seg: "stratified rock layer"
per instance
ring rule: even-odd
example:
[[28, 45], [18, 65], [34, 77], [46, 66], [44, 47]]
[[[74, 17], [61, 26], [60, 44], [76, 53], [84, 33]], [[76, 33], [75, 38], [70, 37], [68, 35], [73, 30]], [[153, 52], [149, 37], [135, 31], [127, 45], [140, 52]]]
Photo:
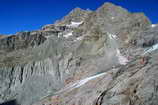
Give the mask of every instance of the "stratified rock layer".
[[29, 32], [20, 32], [15, 35], [0, 38], [0, 94], [0, 103], [15, 99], [19, 105], [96, 105], [157, 105], [158, 96], [157, 95], [157, 65], [156, 60], [158, 55], [157, 55], [158, 25], [153, 26], [148, 19], [143, 13], [130, 13], [125, 9], [110, 3], [105, 3], [105, 4], [96, 10], [97, 11], [84, 10], [77, 8], [71, 11], [67, 16], [53, 24], [46, 25], [40, 30]]

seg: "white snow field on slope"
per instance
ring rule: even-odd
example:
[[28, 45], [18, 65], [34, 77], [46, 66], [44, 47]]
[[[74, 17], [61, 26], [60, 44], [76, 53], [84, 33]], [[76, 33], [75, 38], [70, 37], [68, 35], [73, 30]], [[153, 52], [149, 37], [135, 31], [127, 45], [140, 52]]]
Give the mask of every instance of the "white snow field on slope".
[[105, 71], [104, 73], [102, 73], [89, 77], [86, 78], [81, 80], [77, 81], [69, 86], [67, 86], [67, 87], [63, 89], [56, 93], [58, 93], [63, 92], [69, 89], [71, 90], [79, 87], [85, 84], [91, 80], [92, 80], [99, 77], [103, 76], [107, 74]]
[[125, 57], [121, 55], [120, 50], [117, 49], [117, 56], [120, 64], [122, 65], [126, 65], [128, 63], [128, 59]]
[[108, 33], [110, 39], [116, 39], [118, 37], [114, 34], [112, 34]]
[[148, 53], [152, 53], [150, 52], [154, 51], [158, 49], [158, 43], [154, 45], [147, 50], [145, 51], [143, 55]]
[[157, 24], [152, 24], [151, 26], [152, 28], [157, 26]]
[[82, 21], [80, 22], [71, 22], [71, 24], [67, 25], [69, 27], [76, 28], [84, 22]]
[[73, 35], [72, 32], [72, 31], [64, 35], [62, 36], [66, 38], [67, 38]]
[[125, 65], [129, 62], [127, 58], [122, 55], [119, 49], [117, 41], [117, 36], [114, 34], [112, 34], [108, 32], [108, 37], [109, 35], [111, 45], [113, 46], [115, 51], [116, 51], [116, 55], [118, 58], [118, 60], [121, 65]]
[[79, 41], [85, 38], [84, 37], [84, 36], [80, 36], [78, 37], [73, 41], [77, 42], [75, 41]]

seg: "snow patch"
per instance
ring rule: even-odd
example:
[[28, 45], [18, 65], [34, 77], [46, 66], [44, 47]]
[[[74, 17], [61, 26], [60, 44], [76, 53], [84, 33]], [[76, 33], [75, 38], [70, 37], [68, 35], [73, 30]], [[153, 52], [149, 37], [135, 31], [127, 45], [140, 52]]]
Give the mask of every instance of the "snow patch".
[[83, 23], [83, 21], [79, 22], [70, 22], [72, 23], [66, 26], [76, 28]]
[[114, 18], [115, 17], [111, 17], [112, 21]]
[[156, 44], [151, 47], [146, 51], [145, 52], [144, 54], [149, 53], [158, 49], [158, 43]]
[[62, 36], [66, 38], [67, 38], [73, 35], [72, 32], [72, 31], [64, 35]]
[[62, 33], [59, 33], [58, 36], [59, 39], [62, 35]]
[[116, 39], [118, 37], [114, 34], [112, 34], [108, 33], [110, 39]]
[[85, 37], [81, 36], [79, 37], [78, 37], [73, 41], [79, 41], [83, 39]]
[[156, 24], [152, 24], [151, 26], [152, 28], [158, 26]]
[[53, 36], [50, 36], [52, 35], [48, 36], [45, 36], [47, 39]]
[[108, 73], [103, 73], [89, 77], [86, 78], [78, 82], [76, 86], [74, 87], [77, 88], [83, 85], [89, 81], [104, 75]]
[[122, 65], [126, 65], [128, 63], [128, 59], [126, 57], [122, 56], [123, 55], [119, 52], [121, 51], [117, 49], [117, 56], [120, 64]]
[[68, 89], [72, 89], [77, 88], [83, 85], [89, 81], [102, 76], [108, 74], [105, 72], [100, 74], [99, 74], [89, 77], [86, 78], [81, 80], [77, 81], [69, 86], [59, 91], [58, 93], [68, 90]]

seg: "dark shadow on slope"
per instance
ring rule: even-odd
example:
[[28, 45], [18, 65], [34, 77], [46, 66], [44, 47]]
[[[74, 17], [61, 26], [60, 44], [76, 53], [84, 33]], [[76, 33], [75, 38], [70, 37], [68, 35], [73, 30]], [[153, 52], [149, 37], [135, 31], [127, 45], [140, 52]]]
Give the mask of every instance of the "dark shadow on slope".
[[12, 100], [1, 104], [0, 105], [18, 105], [16, 101], [17, 100]]

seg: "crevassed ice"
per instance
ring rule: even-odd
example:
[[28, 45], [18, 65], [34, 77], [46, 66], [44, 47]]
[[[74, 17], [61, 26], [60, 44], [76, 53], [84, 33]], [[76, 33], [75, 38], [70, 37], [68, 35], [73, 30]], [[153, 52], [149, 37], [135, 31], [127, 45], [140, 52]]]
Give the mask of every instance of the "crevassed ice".
[[143, 55], [149, 53], [158, 49], [158, 43], [154, 45], [147, 50], [145, 51]]
[[128, 63], [128, 59], [126, 57], [122, 56], [119, 49], [117, 49], [117, 56], [120, 64], [125, 65]]
[[67, 38], [73, 35], [72, 32], [72, 31], [64, 35], [62, 36], [66, 38]]
[[75, 27], [73, 28], [77, 27], [83, 23], [83, 21], [79, 22], [70, 22], [72, 23], [66, 26], [70, 27]]

